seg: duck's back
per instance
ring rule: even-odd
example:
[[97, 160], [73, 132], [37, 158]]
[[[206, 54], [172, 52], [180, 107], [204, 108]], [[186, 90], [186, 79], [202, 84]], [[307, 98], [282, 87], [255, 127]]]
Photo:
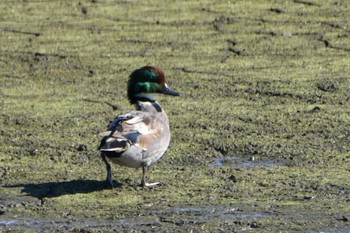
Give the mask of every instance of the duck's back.
[[105, 154], [111, 161], [124, 166], [133, 167], [149, 166], [160, 158], [166, 150], [170, 141], [170, 133], [168, 119], [166, 114], [157, 102], [138, 102], [136, 111], [134, 111], [118, 115], [110, 125], [107, 131], [102, 134], [104, 137], [99, 148], [101, 152]]

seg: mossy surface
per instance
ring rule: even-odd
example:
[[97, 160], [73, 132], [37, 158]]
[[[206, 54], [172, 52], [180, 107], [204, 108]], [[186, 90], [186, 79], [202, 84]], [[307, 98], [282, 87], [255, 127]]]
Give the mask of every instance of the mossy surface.
[[[120, 231], [131, 232], [242, 232], [346, 232], [350, 227], [350, 164], [350, 20], [349, 15], [350, 3], [341, 0], [269, 1], [120, 1], [93, 0], [85, 1], [0, 1], [0, 79], [1, 83], [0, 158], [0, 230], [12, 232], [63, 231], [90, 232]], [[159, 181], [161, 185], [148, 189], [139, 188], [142, 170], [113, 166], [113, 176], [124, 185], [112, 190], [104, 188], [105, 168], [96, 149], [100, 139], [98, 135], [115, 115], [126, 109], [132, 109], [126, 98], [126, 84], [128, 76], [133, 70], [145, 65], [154, 65], [163, 68], [170, 87], [182, 93], [181, 97], [157, 96], [158, 100], [168, 114], [172, 132], [171, 144], [164, 157], [151, 168], [148, 174], [149, 181]]]

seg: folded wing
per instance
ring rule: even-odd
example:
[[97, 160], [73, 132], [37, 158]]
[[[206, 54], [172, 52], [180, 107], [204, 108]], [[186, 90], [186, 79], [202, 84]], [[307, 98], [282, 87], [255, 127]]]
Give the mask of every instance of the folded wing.
[[148, 147], [152, 144], [155, 139], [160, 136], [160, 130], [154, 128], [154, 115], [150, 113], [138, 111], [134, 111], [129, 113], [125, 114], [118, 115], [113, 121], [105, 132], [99, 133], [103, 138], [99, 147], [99, 150], [103, 152], [113, 152], [118, 154], [122, 153], [132, 146], [137, 146], [142, 148], [142, 151], [147, 151]]

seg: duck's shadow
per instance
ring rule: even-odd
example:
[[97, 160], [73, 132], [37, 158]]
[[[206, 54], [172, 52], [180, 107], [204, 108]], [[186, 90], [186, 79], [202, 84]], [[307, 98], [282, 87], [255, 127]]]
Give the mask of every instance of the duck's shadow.
[[87, 180], [71, 180], [73, 181], [56, 182], [52, 182], [33, 184], [23, 184], [7, 185], [3, 187], [11, 188], [22, 187], [23, 189], [21, 191], [26, 194], [40, 199], [45, 198], [59, 197], [60, 196], [70, 194], [85, 193], [89, 193], [102, 190], [107, 189], [105, 181]]

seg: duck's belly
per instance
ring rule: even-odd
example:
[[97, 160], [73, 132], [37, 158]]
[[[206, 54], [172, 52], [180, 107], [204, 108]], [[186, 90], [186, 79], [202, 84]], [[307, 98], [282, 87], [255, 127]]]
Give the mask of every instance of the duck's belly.
[[143, 164], [142, 154], [142, 150], [140, 148], [133, 146], [132, 146], [126, 151], [125, 151], [117, 156], [108, 156], [108, 157], [110, 161], [119, 165], [134, 168], [138, 168], [142, 166]]
[[142, 160], [140, 160], [134, 157], [124, 156], [122, 157], [117, 157], [119, 158], [111, 157], [109, 159], [110, 161], [116, 164], [123, 166], [134, 168], [138, 168], [142, 166]]
[[117, 156], [108, 156], [109, 160], [113, 163], [123, 166], [134, 168], [138, 168], [144, 166], [149, 166], [161, 158], [164, 153], [166, 148], [158, 149], [154, 149], [146, 151], [141, 151], [143, 150], [138, 147], [134, 146], [131, 146], [128, 150]]

